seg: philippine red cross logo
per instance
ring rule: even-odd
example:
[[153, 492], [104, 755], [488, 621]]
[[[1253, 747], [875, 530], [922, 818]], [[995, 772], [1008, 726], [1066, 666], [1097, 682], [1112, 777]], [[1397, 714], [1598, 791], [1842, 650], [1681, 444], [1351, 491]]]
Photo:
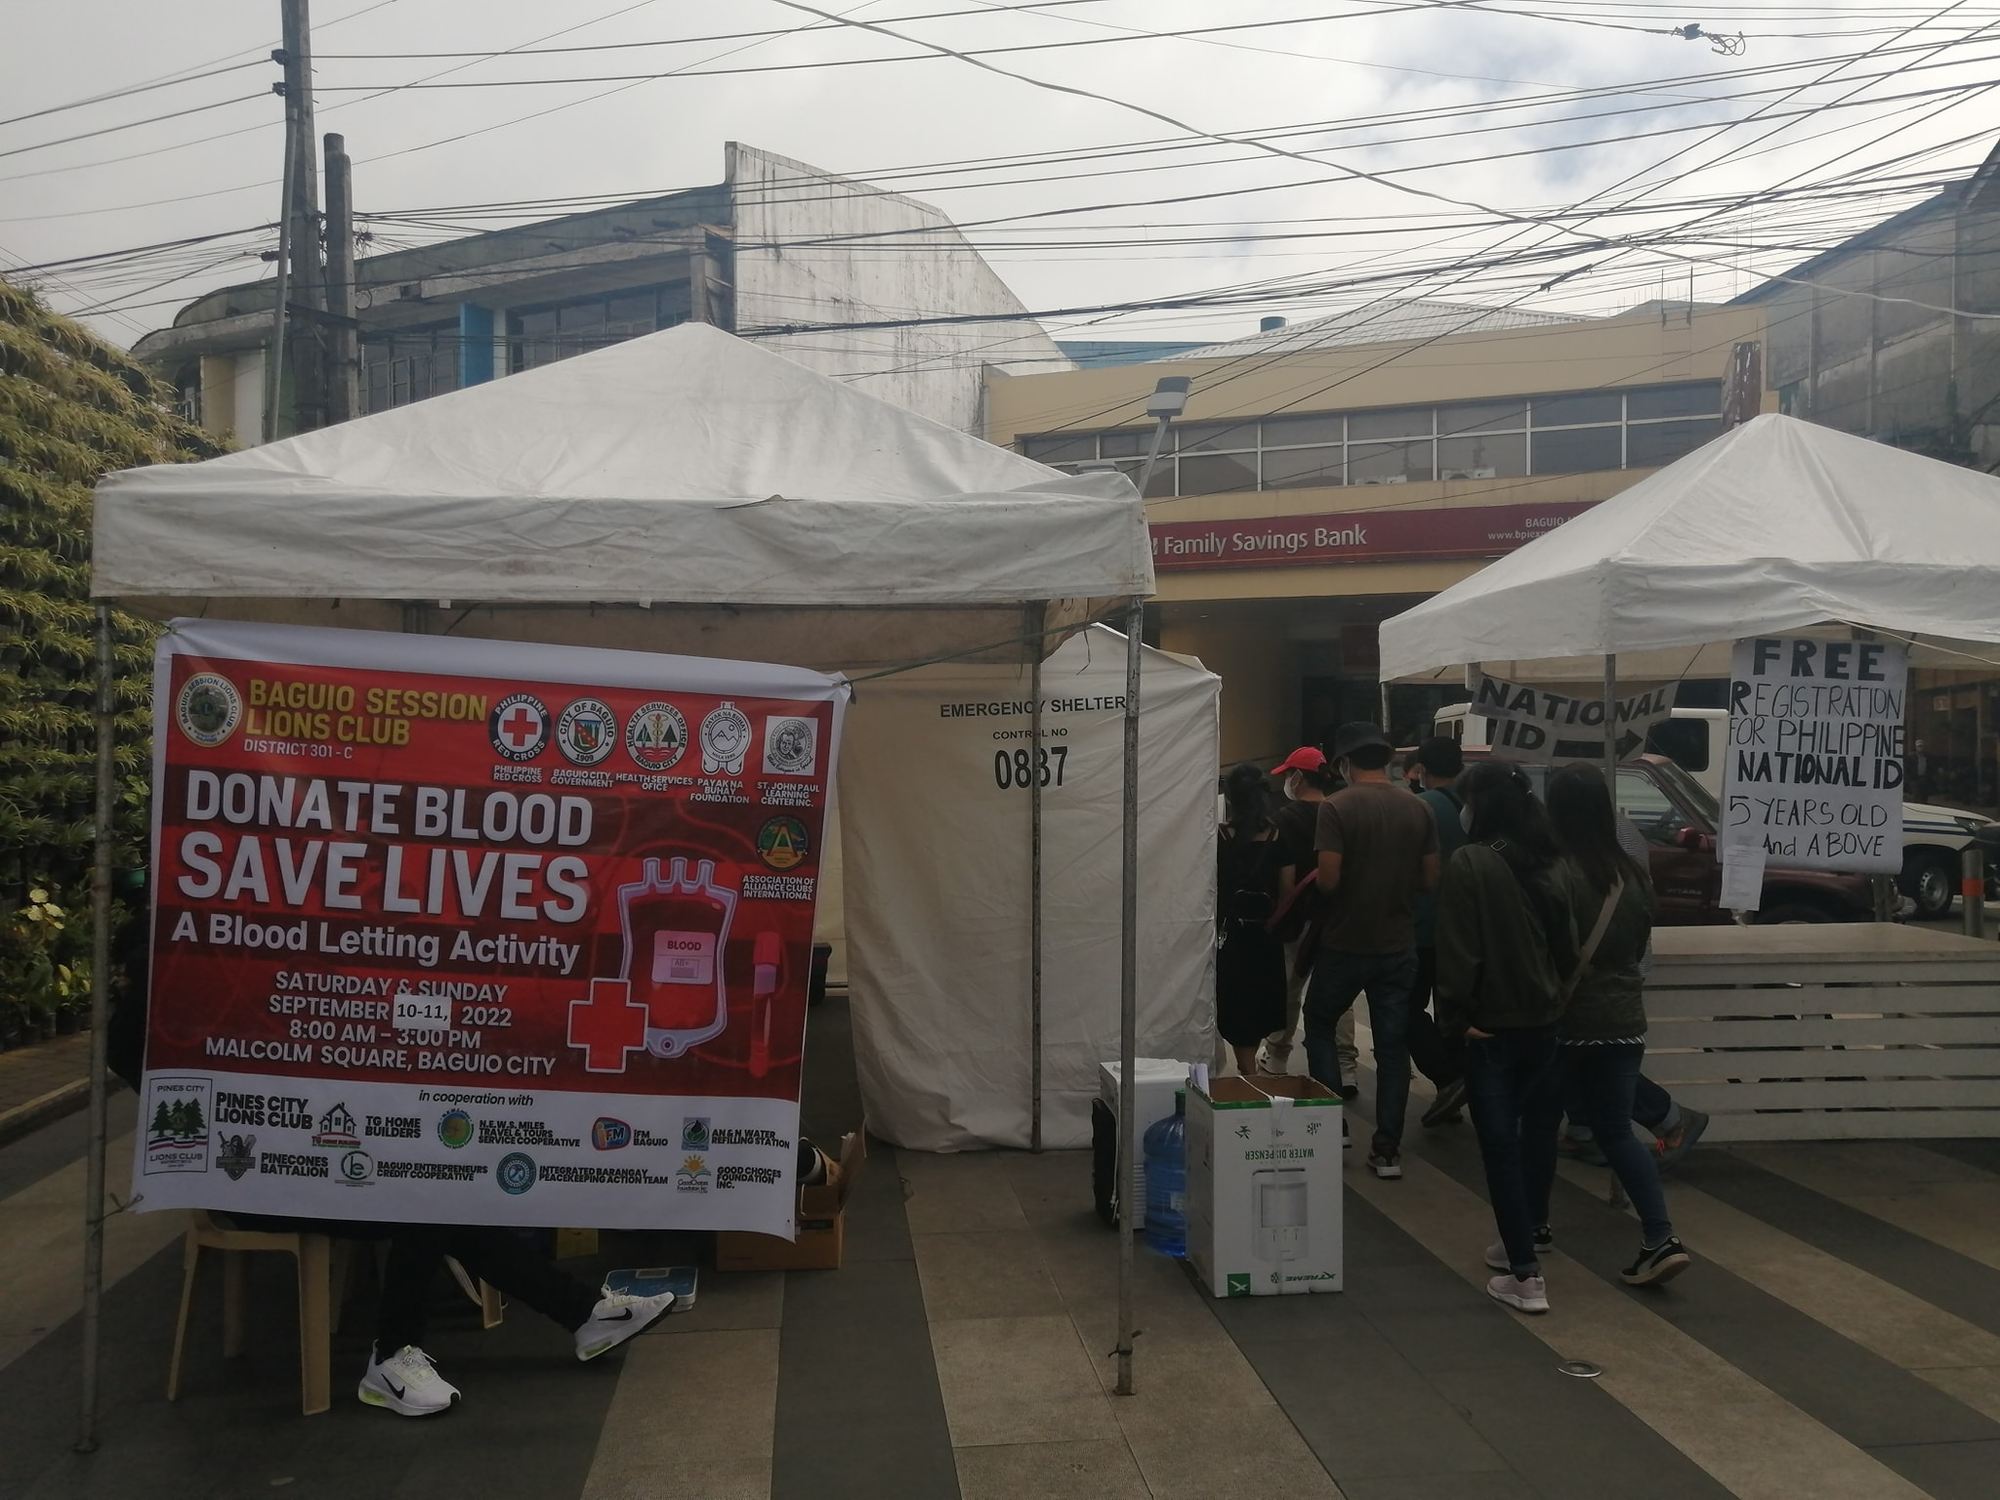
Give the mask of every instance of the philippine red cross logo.
[[550, 737], [550, 717], [548, 709], [538, 698], [526, 693], [517, 693], [502, 699], [489, 715], [489, 732], [494, 751], [505, 759], [519, 762], [533, 759], [545, 748]]

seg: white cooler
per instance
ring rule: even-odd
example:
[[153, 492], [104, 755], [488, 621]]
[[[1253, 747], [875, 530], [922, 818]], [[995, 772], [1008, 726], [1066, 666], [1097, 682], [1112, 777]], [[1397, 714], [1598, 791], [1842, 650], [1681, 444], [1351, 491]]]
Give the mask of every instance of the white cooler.
[[[1135, 1136], [1133, 1177], [1128, 1201], [1135, 1207], [1129, 1221], [1134, 1230], [1143, 1227], [1145, 1198], [1144, 1133], [1151, 1124], [1174, 1113], [1176, 1091], [1186, 1086], [1189, 1064], [1171, 1059], [1136, 1058], [1134, 1067], [1135, 1093], [1138, 1128]], [[1115, 1118], [1118, 1113], [1120, 1085], [1120, 1065], [1115, 1061], [1100, 1063], [1100, 1097]]]

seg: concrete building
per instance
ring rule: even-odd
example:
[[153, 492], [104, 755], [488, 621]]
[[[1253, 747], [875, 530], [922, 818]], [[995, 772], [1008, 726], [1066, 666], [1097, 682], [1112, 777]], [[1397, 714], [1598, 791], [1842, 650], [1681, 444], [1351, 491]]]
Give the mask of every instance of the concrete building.
[[[1136, 471], [1151, 429], [1143, 405], [1160, 376], [1188, 376], [1192, 393], [1148, 489], [1159, 590], [1149, 621], [1160, 645], [1197, 655], [1223, 678], [1223, 753], [1228, 760], [1277, 756], [1295, 744], [1327, 740], [1340, 721], [1379, 716], [1377, 625], [1721, 432], [1727, 404], [1736, 420], [1774, 403], [1753, 376], [1763, 323], [1762, 309], [1654, 304], [1617, 317], [1594, 319], [1430, 301], [1384, 303], [1150, 363], [1049, 374], [988, 375], [988, 438], [1059, 466], [1105, 462]], [[1453, 690], [1409, 687], [1394, 690], [1391, 730], [1407, 742]]]
[[[1767, 327], [1770, 378], [1785, 412], [1944, 460], [1990, 470], [2000, 468], [2000, 309], [2000, 147], [1969, 177], [1738, 298], [1735, 305], [1762, 311]], [[1920, 670], [1913, 674], [1908, 731], [1923, 746], [1920, 790], [1935, 799], [1983, 807], [2000, 806], [2000, 674], [1988, 666], [1959, 671]]]
[[2000, 147], [1970, 177], [1736, 299], [1736, 305], [1762, 309], [1768, 330], [1770, 380], [1786, 413], [1950, 461], [1989, 467], [2000, 461], [2000, 325], [1989, 316], [2000, 312]]
[[[356, 267], [363, 411], [387, 409], [688, 321], [706, 321], [753, 338], [792, 359], [960, 430], [980, 429], [984, 365], [1048, 371], [1072, 364], [944, 215], [915, 200], [732, 142], [720, 184], [362, 259]], [[212, 292], [183, 307], [171, 326], [140, 339], [134, 352], [181, 390], [191, 413], [213, 432], [249, 444], [260, 438], [275, 284], [268, 279]], [[288, 405], [281, 413], [281, 433], [292, 429]]]

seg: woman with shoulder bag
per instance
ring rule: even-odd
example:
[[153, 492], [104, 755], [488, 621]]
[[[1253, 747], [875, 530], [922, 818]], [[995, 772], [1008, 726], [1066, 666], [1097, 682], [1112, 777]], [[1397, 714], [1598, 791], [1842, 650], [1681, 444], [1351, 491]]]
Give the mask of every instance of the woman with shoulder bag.
[[1468, 842], [1453, 853], [1443, 878], [1436, 929], [1437, 967], [1435, 998], [1441, 1032], [1464, 1040], [1466, 1098], [1479, 1143], [1500, 1244], [1487, 1250], [1487, 1261], [1502, 1272], [1487, 1283], [1488, 1295], [1522, 1312], [1543, 1313], [1550, 1307], [1539, 1257], [1530, 1187], [1553, 1171], [1554, 1132], [1531, 1128], [1525, 1118], [1555, 1059], [1564, 980], [1575, 968], [1578, 950], [1576, 921], [1546, 815], [1519, 766], [1484, 760], [1457, 782]]
[[1269, 811], [1265, 778], [1261, 767], [1243, 763], [1229, 773], [1223, 787], [1229, 819], [1218, 829], [1216, 1008], [1218, 1033], [1232, 1048], [1238, 1070], [1246, 1076], [1258, 1073], [1258, 1044], [1283, 1024], [1285, 1013], [1285, 968], [1282, 942], [1268, 927], [1279, 906], [1281, 871], [1288, 863], [1288, 850]]
[[[1616, 1173], [1641, 1220], [1642, 1243], [1635, 1261], [1620, 1273], [1629, 1285], [1659, 1285], [1684, 1271], [1692, 1260], [1673, 1232], [1655, 1156], [1632, 1132], [1634, 1097], [1644, 1059], [1646, 1023], [1641, 966], [1654, 924], [1654, 897], [1646, 871], [1622, 849], [1604, 774], [1590, 765], [1572, 765], [1555, 772], [1548, 786], [1548, 811], [1579, 924], [1591, 923], [1581, 963], [1558, 1026], [1558, 1053], [1549, 1086], [1532, 1100], [1526, 1128], [1553, 1141], [1559, 1129], [1565, 1100], [1580, 1099], [1592, 1138]], [[1551, 1153], [1545, 1170], [1530, 1183], [1530, 1210], [1541, 1246], [1553, 1242], [1547, 1224], [1555, 1161]]]

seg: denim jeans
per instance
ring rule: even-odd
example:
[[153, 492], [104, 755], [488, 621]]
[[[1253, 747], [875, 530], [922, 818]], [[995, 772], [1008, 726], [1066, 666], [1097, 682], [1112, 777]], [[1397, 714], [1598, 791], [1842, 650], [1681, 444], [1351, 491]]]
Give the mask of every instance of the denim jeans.
[[[1491, 1206], [1514, 1275], [1524, 1278], [1541, 1274], [1533, 1240], [1533, 1228], [1546, 1220], [1547, 1184], [1553, 1175], [1556, 1152], [1554, 1119], [1546, 1119], [1546, 1128], [1528, 1118], [1531, 1110], [1541, 1116], [1551, 1109], [1560, 1112], [1560, 1096], [1547, 1087], [1557, 1048], [1555, 1026], [1506, 1029], [1487, 1037], [1468, 1037], [1465, 1044], [1467, 1101], [1481, 1153]], [[1531, 1188], [1541, 1183], [1539, 1218], [1533, 1205]]]
[[[1631, 1112], [1631, 1120], [1658, 1136], [1677, 1124], [1673, 1101], [1668, 1092], [1640, 1072], [1635, 1081]], [[1561, 1096], [1570, 1134], [1578, 1138], [1592, 1135], [1582, 1083], [1572, 1070], [1566, 1074], [1561, 1087]]]
[[1399, 1149], [1408, 1102], [1410, 1058], [1408, 1040], [1409, 1001], [1418, 962], [1414, 949], [1391, 954], [1360, 954], [1323, 950], [1315, 960], [1304, 1004], [1305, 1040], [1309, 1075], [1335, 1090], [1341, 1084], [1334, 1029], [1360, 993], [1367, 995], [1377, 1073], [1375, 1151], [1394, 1153]]
[[1409, 1006], [1409, 1050], [1415, 1067], [1437, 1087], [1463, 1077], [1464, 1068], [1459, 1046], [1443, 1035], [1431, 1013], [1436, 967], [1436, 947], [1421, 947], [1417, 950], [1418, 966]]
[[[1574, 1098], [1581, 1103], [1582, 1118], [1617, 1175], [1640, 1218], [1646, 1245], [1657, 1245], [1673, 1233], [1653, 1153], [1632, 1134], [1635, 1091], [1645, 1052], [1644, 1043], [1560, 1047], [1549, 1084], [1531, 1104], [1529, 1125], [1553, 1141], [1565, 1099]], [[1555, 1167], [1552, 1153], [1545, 1173], [1530, 1180], [1530, 1210], [1537, 1223], [1546, 1222]]]

